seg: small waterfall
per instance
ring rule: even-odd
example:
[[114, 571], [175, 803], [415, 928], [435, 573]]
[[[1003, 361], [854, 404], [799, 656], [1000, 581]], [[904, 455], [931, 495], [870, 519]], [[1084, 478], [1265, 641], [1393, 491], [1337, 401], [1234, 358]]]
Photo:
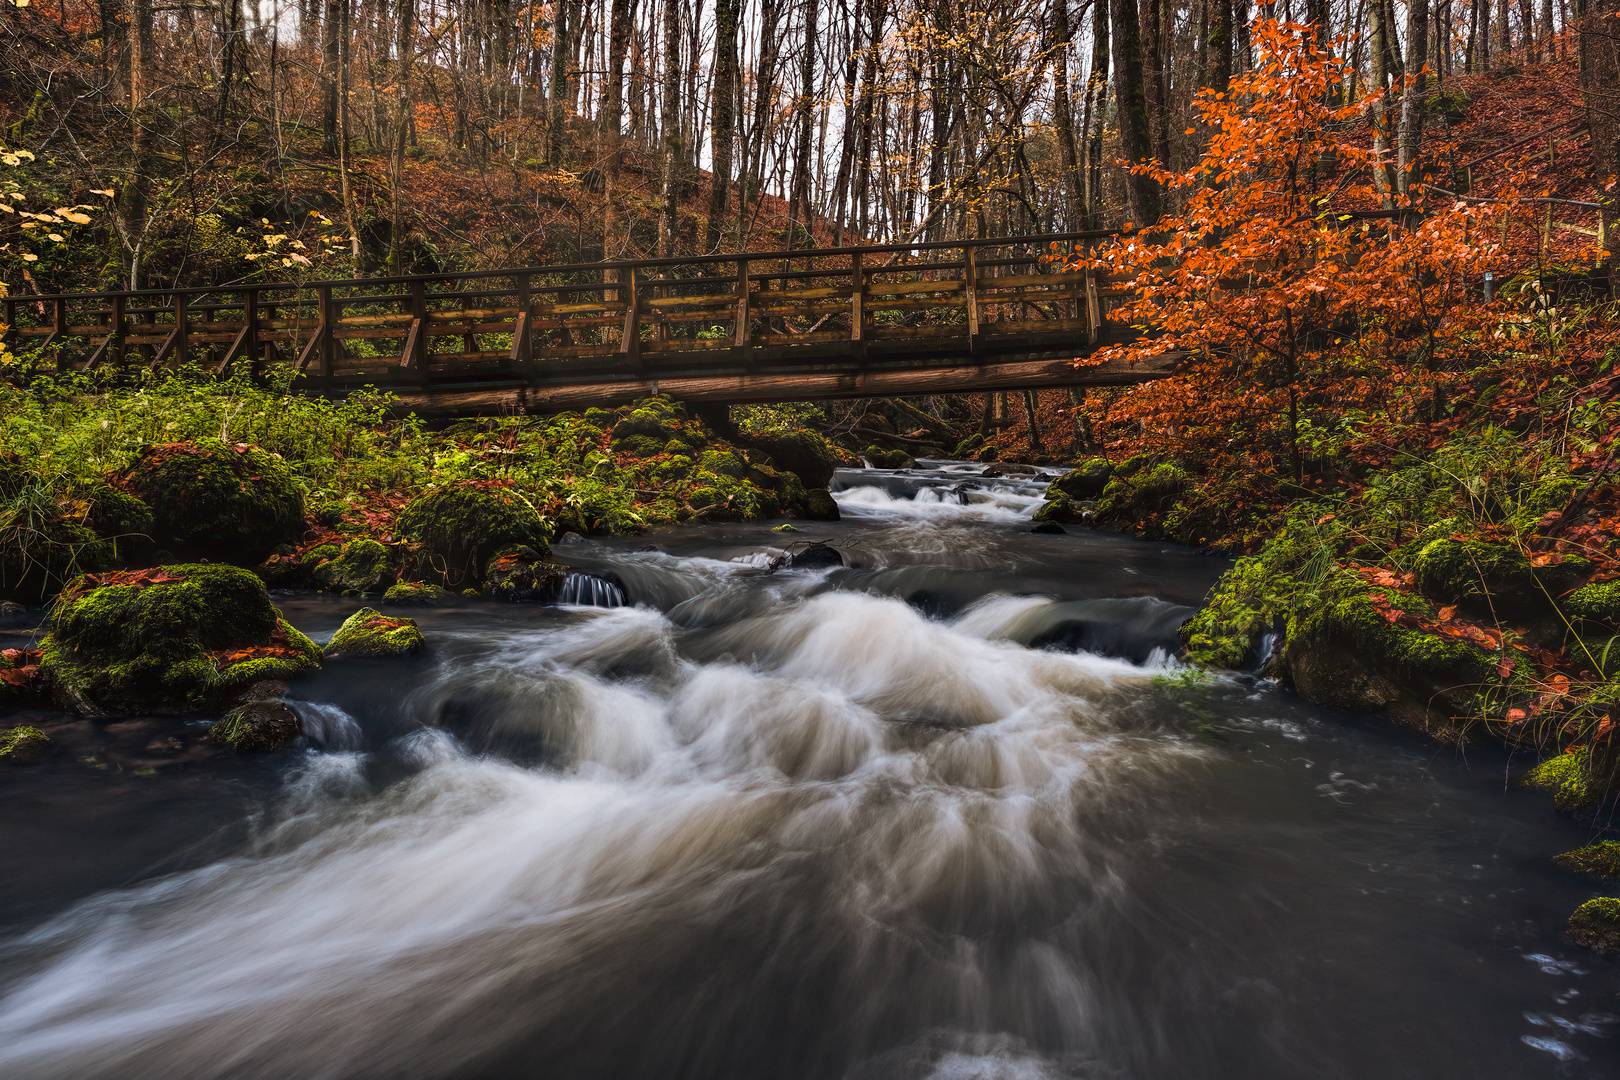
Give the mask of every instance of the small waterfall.
[[601, 574], [583, 571], [573, 571], [568, 574], [559, 590], [558, 603], [564, 604], [605, 608], [624, 607], [629, 602], [621, 584]]
[[363, 746], [363, 733], [359, 723], [338, 705], [322, 702], [290, 700], [286, 703], [301, 720], [304, 735], [323, 750], [330, 752], [358, 751]]

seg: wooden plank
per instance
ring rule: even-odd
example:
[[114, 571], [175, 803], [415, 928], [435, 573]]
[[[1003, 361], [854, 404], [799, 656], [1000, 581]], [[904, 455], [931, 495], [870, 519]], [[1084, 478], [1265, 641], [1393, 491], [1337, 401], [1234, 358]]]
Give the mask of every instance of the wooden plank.
[[1072, 273], [1024, 275], [1011, 275], [999, 277], [988, 277], [980, 279], [980, 288], [984, 290], [993, 289], [1020, 288], [1032, 286], [1051, 286], [1084, 285], [1086, 276], [1082, 271]]
[[543, 413], [622, 404], [659, 392], [688, 401], [767, 402], [832, 398], [955, 393], [985, 390], [1134, 385], [1171, 375], [1186, 353], [1168, 353], [1130, 365], [1120, 360], [1078, 369], [1063, 359], [906, 369], [660, 378], [566, 386], [463, 390], [446, 387], [398, 390], [395, 414], [435, 416]]
[[739, 258], [737, 262], [738, 272], [733, 332], [733, 345], [738, 348], [748, 347], [751, 332], [749, 259]]
[[921, 295], [944, 292], [962, 292], [965, 283], [959, 279], [954, 281], [879, 283], [869, 283], [866, 288], [868, 296], [894, 296]]
[[637, 269], [632, 266], [622, 276], [623, 285], [618, 294], [625, 302], [618, 352], [633, 363], [637, 363], [641, 349], [639, 284]]
[[980, 311], [978, 297], [979, 280], [976, 259], [976, 249], [967, 246], [964, 250], [964, 300], [967, 318], [967, 333], [971, 339], [977, 337], [980, 331]]
[[862, 255], [858, 252], [852, 256], [852, 280], [850, 310], [851, 321], [850, 338], [851, 342], [859, 342], [864, 339], [865, 323], [865, 304], [868, 283]]
[[725, 307], [736, 303], [736, 292], [731, 293], [690, 297], [666, 297], [644, 300], [646, 306], [655, 310], [679, 308], [685, 306], [714, 306]]
[[407, 325], [416, 317], [409, 313], [380, 313], [374, 314], [345, 316], [335, 321], [335, 327], [363, 327]]
[[1089, 330], [1088, 321], [1082, 317], [1044, 320], [1006, 320], [988, 324], [986, 336], [1001, 334], [1051, 333]]

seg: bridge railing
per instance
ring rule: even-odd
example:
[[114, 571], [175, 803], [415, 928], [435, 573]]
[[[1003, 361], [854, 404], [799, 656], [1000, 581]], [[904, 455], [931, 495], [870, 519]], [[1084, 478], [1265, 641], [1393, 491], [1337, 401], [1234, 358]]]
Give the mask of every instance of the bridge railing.
[[942, 352], [981, 356], [1043, 345], [1094, 344], [1105, 331], [1110, 284], [1096, 274], [1050, 272], [1042, 260], [1054, 242], [1067, 249], [1096, 242], [1112, 233], [1075, 233], [977, 240], [685, 257], [400, 277], [5, 298], [4, 317], [12, 347], [55, 346], [63, 367], [176, 366], [193, 359], [221, 373], [235, 365], [293, 364], [304, 377], [326, 384], [465, 381], [501, 377], [533, 382], [585, 382], [711, 371], [789, 370], [804, 365], [910, 363]]

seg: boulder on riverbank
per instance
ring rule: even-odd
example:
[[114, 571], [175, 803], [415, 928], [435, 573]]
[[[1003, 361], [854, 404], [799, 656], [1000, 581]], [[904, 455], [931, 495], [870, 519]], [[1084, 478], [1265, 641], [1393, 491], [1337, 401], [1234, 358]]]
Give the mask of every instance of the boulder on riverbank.
[[140, 710], [166, 712], [192, 711], [227, 704], [252, 685], [267, 680], [285, 680], [320, 667], [320, 650], [306, 637], [279, 617], [261, 581], [248, 571], [227, 565], [185, 564], [144, 570], [83, 576], [68, 585], [54, 609], [41, 650], [40, 670], [60, 706], [91, 716]]
[[333, 636], [325, 648], [327, 658], [349, 657], [390, 658], [412, 655], [425, 647], [425, 640], [414, 619], [384, 615], [372, 608], [363, 608], [347, 619]]
[[464, 482], [443, 485], [419, 495], [404, 507], [397, 520], [397, 530], [413, 544], [416, 575], [431, 584], [454, 590], [483, 586], [489, 565], [499, 551], [513, 545], [529, 547], [543, 556], [549, 553], [547, 524], [528, 501], [510, 487], [496, 482]]
[[315, 583], [324, 590], [344, 594], [364, 594], [381, 592], [390, 587], [397, 577], [392, 554], [387, 547], [373, 539], [361, 538], [347, 543], [335, 557], [318, 562], [312, 572]]
[[1607, 878], [1620, 878], [1620, 841], [1605, 840], [1563, 853], [1555, 857], [1555, 862], [1566, 869]]
[[1602, 950], [1620, 950], [1620, 898], [1601, 897], [1589, 900], [1580, 905], [1570, 917], [1568, 925], [1568, 934], [1571, 940], [1587, 947]]
[[295, 542], [304, 530], [304, 503], [302, 491], [287, 466], [278, 457], [252, 446], [203, 439], [187, 442], [146, 446], [122, 477], [123, 484], [136, 493], [152, 512], [153, 541], [159, 546], [186, 556], [255, 567], [280, 544]]
[[567, 569], [556, 563], [545, 561], [541, 553], [530, 547], [522, 545], [511, 545], [498, 552], [488, 565], [484, 590], [487, 595], [510, 602], [552, 602], [556, 599], [567, 575]]
[[29, 764], [39, 760], [49, 751], [50, 738], [38, 728], [30, 725], [18, 725], [0, 731], [0, 765], [14, 765]]

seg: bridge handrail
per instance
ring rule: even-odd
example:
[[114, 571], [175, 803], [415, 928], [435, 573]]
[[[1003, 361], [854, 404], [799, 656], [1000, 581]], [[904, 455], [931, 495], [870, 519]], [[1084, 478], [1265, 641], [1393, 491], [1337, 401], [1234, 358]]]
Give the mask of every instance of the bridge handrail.
[[[447, 271], [427, 274], [343, 279], [314, 279], [304, 282], [269, 282], [46, 294], [15, 294], [6, 298], [8, 306], [44, 302], [124, 298], [192, 296], [258, 290], [287, 290], [296, 291], [359, 286], [372, 287], [458, 280], [473, 281], [493, 278], [695, 265], [833, 257], [950, 249], [1018, 246], [1024, 244], [1045, 244], [1104, 239], [1121, 235], [1120, 230], [1096, 230], [1079, 232], [919, 242], [908, 244], [869, 245], [651, 258], [473, 271]], [[802, 271], [789, 273], [822, 276], [817, 272]], [[776, 277], [764, 272], [755, 277]], [[870, 267], [874, 273], [882, 268]]]

